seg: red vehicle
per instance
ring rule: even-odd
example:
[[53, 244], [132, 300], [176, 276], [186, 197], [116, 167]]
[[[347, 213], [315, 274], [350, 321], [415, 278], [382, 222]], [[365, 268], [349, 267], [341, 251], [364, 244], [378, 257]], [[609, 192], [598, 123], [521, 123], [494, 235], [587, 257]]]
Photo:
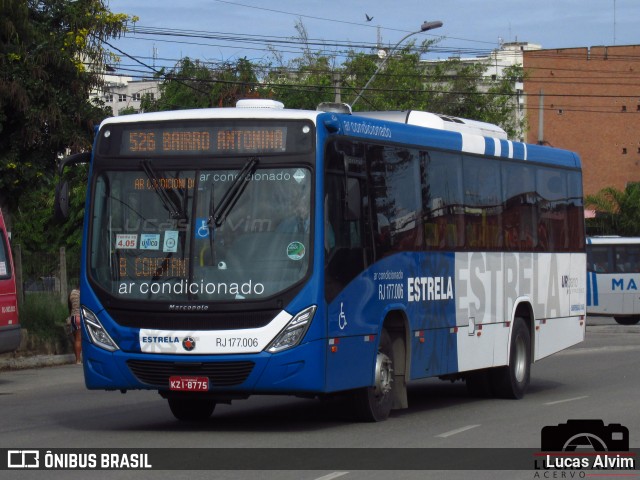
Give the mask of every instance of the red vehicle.
[[9, 241], [3, 216], [0, 210], [0, 353], [10, 352], [15, 350], [19, 347], [21, 336], [18, 314], [17, 297], [14, 266]]

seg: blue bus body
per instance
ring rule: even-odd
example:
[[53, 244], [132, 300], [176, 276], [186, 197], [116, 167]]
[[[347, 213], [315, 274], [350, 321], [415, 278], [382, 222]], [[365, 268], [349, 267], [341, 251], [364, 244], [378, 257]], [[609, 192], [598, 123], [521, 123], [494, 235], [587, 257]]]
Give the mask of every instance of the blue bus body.
[[[518, 319], [525, 319], [531, 346], [531, 362], [584, 340], [585, 302], [585, 255], [579, 246], [559, 253], [523, 248], [515, 252], [504, 248], [410, 249], [379, 257], [351, 278], [330, 299], [326, 293], [326, 257], [325, 194], [326, 146], [338, 138], [367, 145], [371, 142], [398, 147], [405, 146], [521, 164], [580, 172], [580, 159], [572, 152], [477, 135], [436, 129], [334, 112], [306, 112], [300, 116], [316, 125], [313, 190], [314, 225], [306, 254], [312, 257], [308, 272], [298, 290], [264, 326], [234, 330], [163, 329], [125, 326], [111, 314], [118, 301], [102, 302], [89, 278], [91, 217], [96, 200], [93, 163], [87, 190], [80, 284], [83, 309], [83, 352], [85, 377], [87, 388], [113, 390], [150, 389], [169, 394], [167, 378], [191, 375], [210, 379], [205, 392], [188, 392], [183, 395], [224, 401], [256, 394], [321, 395], [375, 387], [382, 329], [388, 329], [393, 343], [400, 341], [404, 345], [394, 360], [396, 383], [437, 376], [451, 376], [506, 367], [510, 364], [511, 340]], [[292, 317], [314, 305], [311, 323], [297, 346], [273, 353], [266, 351], [270, 341], [285, 329]], [[168, 118], [190, 118], [191, 112], [173, 112], [171, 117], [143, 115], [107, 120], [97, 134], [112, 125], [140, 122], [148, 124]], [[87, 312], [91, 312], [117, 347], [110, 351], [98, 345], [87, 331]], [[234, 109], [215, 109], [196, 112], [199, 118], [255, 117], [251, 110], [239, 114]], [[425, 237], [430, 223], [415, 227], [409, 217], [409, 226]], [[180, 305], [185, 310], [172, 312], [176, 319], [189, 315], [188, 306]], [[296, 112], [284, 110], [287, 119], [296, 118]], [[198, 352], [199, 345], [210, 345], [209, 352]], [[277, 110], [260, 118], [279, 118]], [[402, 395], [396, 395], [395, 407], [402, 406]], [[396, 218], [396, 235], [403, 235]], [[486, 211], [477, 217], [484, 222]], [[151, 289], [151, 282], [140, 288]]]

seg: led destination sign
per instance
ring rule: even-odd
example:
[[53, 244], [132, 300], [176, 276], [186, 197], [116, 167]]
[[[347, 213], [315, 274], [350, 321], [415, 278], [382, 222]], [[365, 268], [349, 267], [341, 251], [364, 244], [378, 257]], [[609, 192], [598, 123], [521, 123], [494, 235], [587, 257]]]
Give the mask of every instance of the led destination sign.
[[280, 153], [287, 151], [287, 126], [243, 126], [234, 128], [216, 127], [182, 128], [162, 128], [124, 129], [122, 136], [120, 154], [125, 155], [144, 155], [199, 154], [203, 153], [218, 154], [222, 153], [227, 154]]

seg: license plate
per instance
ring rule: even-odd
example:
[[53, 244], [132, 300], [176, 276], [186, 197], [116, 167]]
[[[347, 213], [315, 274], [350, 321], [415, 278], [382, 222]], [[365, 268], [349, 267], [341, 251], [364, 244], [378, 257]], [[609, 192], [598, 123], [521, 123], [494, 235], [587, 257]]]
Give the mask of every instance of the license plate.
[[169, 378], [170, 384], [170, 390], [187, 391], [209, 391], [209, 381], [208, 377], [193, 377], [177, 376], [173, 376]]

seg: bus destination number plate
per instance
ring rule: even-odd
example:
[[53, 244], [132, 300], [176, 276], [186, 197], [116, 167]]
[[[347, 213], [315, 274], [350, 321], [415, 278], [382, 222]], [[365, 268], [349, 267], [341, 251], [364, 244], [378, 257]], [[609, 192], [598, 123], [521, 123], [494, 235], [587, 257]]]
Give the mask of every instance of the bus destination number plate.
[[209, 381], [208, 377], [196, 377], [174, 376], [169, 377], [170, 385], [170, 390], [185, 391], [209, 391]]

